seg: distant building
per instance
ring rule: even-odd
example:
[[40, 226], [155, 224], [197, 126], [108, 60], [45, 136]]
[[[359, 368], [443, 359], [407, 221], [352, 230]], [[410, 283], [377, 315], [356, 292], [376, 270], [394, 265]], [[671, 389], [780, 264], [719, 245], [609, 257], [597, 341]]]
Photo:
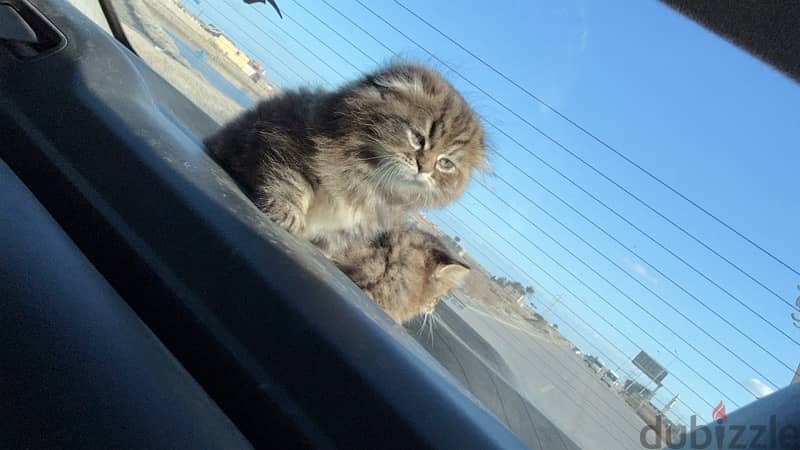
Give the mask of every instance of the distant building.
[[798, 367], [796, 370], [792, 380], [790, 384], [800, 383], [800, 365], [798, 365]]
[[250, 68], [249, 64], [250, 58], [239, 49], [228, 37], [223, 34], [220, 34], [214, 38], [214, 43], [219, 50], [230, 60], [237, 66], [244, 71], [246, 68]]
[[242, 69], [248, 77], [252, 79], [253, 81], [257, 81], [259, 74], [253, 67], [249, 65], [245, 65], [247, 66], [242, 67]]

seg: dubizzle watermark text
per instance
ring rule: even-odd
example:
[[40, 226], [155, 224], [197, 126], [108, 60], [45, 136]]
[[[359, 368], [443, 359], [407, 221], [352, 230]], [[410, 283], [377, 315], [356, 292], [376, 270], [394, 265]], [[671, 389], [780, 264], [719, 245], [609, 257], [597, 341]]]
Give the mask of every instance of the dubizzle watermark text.
[[800, 449], [800, 425], [787, 424], [779, 426], [777, 415], [770, 416], [767, 423], [749, 424], [728, 424], [727, 420], [718, 419], [710, 425], [697, 425], [697, 416], [691, 415], [690, 428], [683, 427], [679, 430], [667, 433], [666, 439], [657, 430], [662, 429], [663, 423], [662, 416], [658, 415], [655, 426], [645, 426], [640, 433], [640, 444], [647, 449], [661, 449], [665, 448], [676, 449], [763, 449], [771, 448], [792, 449]]

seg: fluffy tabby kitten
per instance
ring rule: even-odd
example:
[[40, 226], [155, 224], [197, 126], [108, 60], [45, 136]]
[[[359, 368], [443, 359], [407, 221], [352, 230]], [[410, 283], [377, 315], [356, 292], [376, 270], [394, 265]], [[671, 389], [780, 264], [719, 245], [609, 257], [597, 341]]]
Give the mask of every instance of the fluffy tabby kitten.
[[275, 222], [289, 231], [313, 242], [329, 255], [360, 239], [368, 239], [389, 228], [408, 212], [428, 207], [443, 206], [457, 198], [465, 189], [472, 170], [485, 166], [484, 132], [476, 115], [459, 93], [433, 69], [411, 64], [393, 64], [332, 92], [303, 90], [290, 91], [260, 103], [205, 141], [210, 153], [243, 186], [259, 208]]
[[435, 237], [419, 230], [402, 226], [381, 234], [374, 241], [363, 243], [355, 243], [346, 250], [333, 257], [335, 264], [394, 320], [401, 324], [407, 322], [422, 313], [431, 313], [440, 297], [461, 284], [469, 269], [465, 264], [454, 259], [444, 245]]

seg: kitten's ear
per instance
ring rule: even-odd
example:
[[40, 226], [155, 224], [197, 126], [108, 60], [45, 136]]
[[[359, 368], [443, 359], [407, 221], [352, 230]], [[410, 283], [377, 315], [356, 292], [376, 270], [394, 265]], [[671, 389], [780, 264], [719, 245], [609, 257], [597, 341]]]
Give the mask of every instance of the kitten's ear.
[[370, 78], [371, 85], [378, 89], [382, 96], [391, 91], [396, 91], [414, 95], [424, 95], [423, 81], [417, 74], [397, 73], [389, 73]]
[[463, 284], [470, 269], [468, 266], [462, 263], [453, 261], [454, 262], [440, 266], [436, 272], [436, 278], [453, 287], [460, 286]]
[[365, 89], [368, 94], [369, 95], [375, 98], [385, 99], [386, 95], [389, 93], [391, 86], [382, 78], [370, 75], [366, 77], [366, 82], [364, 86]]

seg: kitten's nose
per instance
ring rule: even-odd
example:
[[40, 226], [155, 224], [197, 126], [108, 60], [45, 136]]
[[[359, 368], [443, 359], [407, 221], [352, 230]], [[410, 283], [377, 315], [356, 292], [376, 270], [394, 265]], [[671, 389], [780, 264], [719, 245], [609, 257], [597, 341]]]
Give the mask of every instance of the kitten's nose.
[[433, 171], [435, 163], [432, 158], [426, 157], [423, 155], [417, 155], [416, 162], [417, 160], [418, 173], [423, 173], [427, 172], [429, 173]]

